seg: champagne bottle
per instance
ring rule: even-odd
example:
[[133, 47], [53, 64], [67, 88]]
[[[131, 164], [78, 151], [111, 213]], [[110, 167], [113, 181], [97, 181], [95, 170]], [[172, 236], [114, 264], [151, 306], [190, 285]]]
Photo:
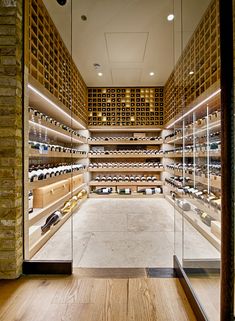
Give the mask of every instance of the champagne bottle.
[[211, 225], [211, 223], [213, 219], [211, 216], [204, 212], [200, 214], [200, 217], [203, 223], [210, 227]]

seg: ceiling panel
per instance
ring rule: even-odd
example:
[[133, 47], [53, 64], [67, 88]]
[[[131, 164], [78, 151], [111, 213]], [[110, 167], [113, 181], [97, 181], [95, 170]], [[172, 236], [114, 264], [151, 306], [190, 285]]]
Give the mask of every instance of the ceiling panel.
[[145, 54], [148, 38], [148, 32], [115, 32], [113, 33], [105, 33], [105, 37], [108, 56], [110, 62], [125, 63], [134, 63], [138, 62], [139, 63], [144, 61]]
[[[72, 0], [72, 25], [71, 21], [71, 0], [67, 0], [66, 6], [59, 6], [55, 0], [43, 0], [47, 7], [51, 16], [68, 48], [71, 48], [71, 24], [72, 26], [72, 49], [73, 58], [85, 81], [88, 86], [108, 86], [113, 85], [111, 76], [113, 70], [120, 69], [120, 72], [114, 71], [114, 83], [120, 82], [121, 73], [123, 77], [121, 85], [125, 86], [128, 73], [132, 74], [131, 70], [141, 70], [138, 86], [151, 86], [164, 85], [170, 74], [174, 65], [208, 5], [211, 0], [93, 0]], [[94, 67], [93, 63], [100, 63], [103, 77], [98, 77], [97, 72]], [[167, 22], [166, 16], [174, 11], [175, 17], [174, 22]], [[128, 86], [136, 86], [136, 73], [134, 77], [128, 76], [135, 83], [129, 82]], [[80, 15], [87, 15], [87, 20], [83, 21]], [[149, 76], [150, 71], [156, 72], [153, 78]], [[127, 69], [127, 73], [121, 72], [122, 69]]]
[[139, 82], [140, 84], [141, 76], [141, 69], [136, 68], [130, 69], [132, 68], [117, 68], [111, 70], [113, 86], [130, 86], [131, 83], [133, 87], [134, 86], [138, 86]]

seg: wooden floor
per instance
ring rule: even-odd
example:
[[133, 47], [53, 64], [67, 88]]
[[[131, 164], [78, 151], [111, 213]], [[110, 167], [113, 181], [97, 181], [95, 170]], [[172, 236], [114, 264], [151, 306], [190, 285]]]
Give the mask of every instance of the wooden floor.
[[71, 276], [59, 276], [48, 277], [42, 276], [32, 277], [26, 276], [14, 281], [4, 280], [0, 281], [0, 321], [67, 321], [71, 320], [88, 321], [170, 321], [196, 320], [178, 280], [173, 278], [167, 279], [151, 279], [146, 277], [130, 278], [115, 278], [111, 279], [99, 278], [92, 278], [80, 277], [76, 272]]

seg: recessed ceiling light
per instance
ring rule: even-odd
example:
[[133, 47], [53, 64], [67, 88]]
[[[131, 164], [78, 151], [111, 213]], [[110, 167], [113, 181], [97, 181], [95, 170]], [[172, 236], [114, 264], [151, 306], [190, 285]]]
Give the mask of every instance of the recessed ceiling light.
[[174, 14], [170, 14], [167, 16], [167, 20], [170, 21], [174, 20]]
[[103, 76], [103, 73], [99, 72], [98, 75], [98, 76], [102, 77], [100, 76]]
[[189, 74], [189, 75], [193, 75], [194, 73], [194, 71], [190, 71]]
[[93, 65], [95, 69], [98, 69], [102, 66], [98, 63], [94, 63]]
[[155, 73], [154, 72], [150, 72], [149, 74], [150, 76], [154, 76]]

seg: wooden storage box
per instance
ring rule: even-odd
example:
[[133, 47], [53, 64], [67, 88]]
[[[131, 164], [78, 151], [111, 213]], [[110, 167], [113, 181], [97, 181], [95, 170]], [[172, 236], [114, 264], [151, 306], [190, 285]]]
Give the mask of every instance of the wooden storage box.
[[79, 174], [79, 175], [74, 176], [69, 179], [70, 191], [72, 191], [84, 183], [84, 178], [83, 174]]
[[54, 202], [62, 197], [68, 193], [69, 193], [70, 189], [69, 180], [62, 180], [62, 181], [55, 183], [42, 187], [35, 189], [34, 190], [33, 208], [42, 208], [48, 205], [49, 204]]

